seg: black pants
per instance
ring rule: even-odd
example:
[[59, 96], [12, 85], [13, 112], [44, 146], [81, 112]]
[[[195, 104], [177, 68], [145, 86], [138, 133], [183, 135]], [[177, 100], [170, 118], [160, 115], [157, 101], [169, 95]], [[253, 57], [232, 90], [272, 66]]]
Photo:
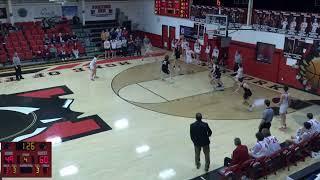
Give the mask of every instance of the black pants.
[[136, 50], [137, 56], [141, 56], [142, 52], [141, 54], [141, 46], [139, 49], [139, 46]]
[[237, 72], [238, 68], [239, 70], [239, 65], [240, 64], [236, 63], [234, 65], [234, 72]]
[[269, 122], [262, 122], [261, 124], [260, 122], [259, 128], [259, 132], [263, 131], [261, 130], [265, 128], [269, 130], [271, 126], [271, 123]]
[[224, 160], [224, 167], [227, 167], [231, 164], [232, 160], [231, 158], [227, 157], [225, 157]]
[[19, 64], [16, 68], [15, 66], [15, 72], [16, 78], [17, 80], [22, 79], [22, 76], [21, 67]]

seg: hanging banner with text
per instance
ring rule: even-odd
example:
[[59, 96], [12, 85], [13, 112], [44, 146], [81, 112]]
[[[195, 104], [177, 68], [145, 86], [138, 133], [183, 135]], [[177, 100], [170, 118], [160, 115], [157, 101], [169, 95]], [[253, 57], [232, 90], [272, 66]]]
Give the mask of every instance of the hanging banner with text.
[[115, 12], [111, 5], [112, 4], [91, 4], [93, 5], [88, 5], [87, 4], [85, 13], [86, 15], [86, 21], [90, 21], [105, 20], [114, 20], [115, 18]]

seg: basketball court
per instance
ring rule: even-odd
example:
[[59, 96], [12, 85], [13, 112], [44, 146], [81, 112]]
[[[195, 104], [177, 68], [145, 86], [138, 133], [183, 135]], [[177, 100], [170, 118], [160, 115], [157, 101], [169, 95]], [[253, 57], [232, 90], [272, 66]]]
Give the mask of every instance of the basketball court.
[[[242, 104], [242, 94], [233, 93], [236, 87], [233, 78], [228, 71], [222, 78], [225, 83], [226, 91], [213, 91], [209, 84], [207, 67], [195, 65], [187, 65], [180, 61], [182, 68], [189, 66], [193, 73], [174, 76], [172, 83], [160, 80], [160, 61], [167, 52], [158, 49], [153, 56], [142, 61], [138, 58], [120, 58], [112, 60], [98, 60], [98, 69], [97, 74], [99, 78], [94, 81], [89, 81], [88, 65], [87, 61], [43, 67], [38, 71], [24, 75], [25, 81], [11, 81], [9, 77], [2, 77], [0, 89], [2, 126], [8, 127], [6, 131], [1, 131], [1, 141], [53, 141], [53, 179], [175, 179], [191, 179], [206, 173], [202, 170], [196, 170], [193, 163], [194, 151], [189, 135], [189, 126], [194, 120], [195, 112], [202, 112], [213, 131], [211, 147], [211, 158], [212, 164], [209, 171], [221, 167], [224, 157], [230, 156], [234, 137], [240, 137], [244, 143], [250, 147], [254, 146], [253, 135], [257, 130], [260, 121], [263, 105], [250, 112]], [[271, 130], [274, 135], [282, 142], [304, 122], [306, 112], [313, 112], [319, 118], [319, 97], [292, 88], [291, 93], [298, 101], [296, 107], [291, 107], [288, 117], [288, 132], [282, 132], [277, 130], [280, 125], [278, 117], [274, 119]], [[275, 84], [270, 82], [262, 83], [259, 79], [247, 76], [248, 81], [254, 90], [253, 100], [279, 97], [279, 92], [272, 88]], [[283, 179], [289, 172], [283, 171], [273, 179]], [[291, 172], [298, 170], [299, 166], [291, 168]], [[5, 121], [12, 118], [15, 121]]]

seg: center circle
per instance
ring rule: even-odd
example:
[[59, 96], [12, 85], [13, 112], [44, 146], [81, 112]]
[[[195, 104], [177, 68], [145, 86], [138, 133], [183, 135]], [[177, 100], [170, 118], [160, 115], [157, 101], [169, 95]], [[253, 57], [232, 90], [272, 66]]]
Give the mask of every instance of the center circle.
[[0, 116], [2, 117], [0, 121], [1, 121], [2, 130], [0, 132], [0, 141], [5, 141], [8, 139], [16, 136], [19, 135], [28, 129], [35, 123], [35, 119], [34, 114], [28, 114], [28, 115], [21, 113], [13, 111], [4, 110], [0, 110]]

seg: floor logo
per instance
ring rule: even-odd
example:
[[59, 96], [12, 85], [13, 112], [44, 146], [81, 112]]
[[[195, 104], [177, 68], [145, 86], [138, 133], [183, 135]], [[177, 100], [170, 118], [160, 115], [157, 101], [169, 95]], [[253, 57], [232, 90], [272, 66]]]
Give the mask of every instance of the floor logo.
[[71, 90], [65, 86], [57, 86], [59, 87], [54, 87], [15, 94], [0, 95], [0, 112], [1, 122], [0, 141], [5, 142], [11, 141], [15, 142], [20, 141], [45, 141], [50, 140], [66, 141], [105, 131], [111, 130], [111, 127], [102, 120], [99, 116], [95, 115], [78, 119], [78, 117], [83, 113], [70, 110], [70, 105], [75, 101], [72, 99], [64, 99], [58, 97], [63, 95], [74, 94]]

